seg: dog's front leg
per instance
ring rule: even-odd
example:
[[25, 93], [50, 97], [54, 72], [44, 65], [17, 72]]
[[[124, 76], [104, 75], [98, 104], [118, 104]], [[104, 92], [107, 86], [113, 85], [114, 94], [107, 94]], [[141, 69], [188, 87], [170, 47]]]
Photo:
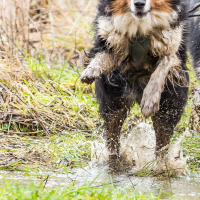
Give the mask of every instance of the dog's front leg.
[[165, 56], [160, 60], [158, 65], [155, 71], [153, 72], [147, 85], [143, 92], [143, 95], [141, 103], [141, 110], [145, 118], [147, 118], [154, 115], [159, 109], [160, 104], [161, 94], [163, 92], [166, 79], [168, 75], [171, 68], [180, 66], [180, 62], [179, 58], [175, 55], [168, 55], [170, 56]]
[[104, 52], [96, 54], [96, 55], [92, 60], [85, 70], [82, 73], [80, 78], [82, 82], [89, 84], [93, 83], [95, 79], [99, 79], [101, 74], [105, 74], [110, 72], [112, 71], [114, 67], [114, 63], [113, 59], [111, 55], [105, 52]]

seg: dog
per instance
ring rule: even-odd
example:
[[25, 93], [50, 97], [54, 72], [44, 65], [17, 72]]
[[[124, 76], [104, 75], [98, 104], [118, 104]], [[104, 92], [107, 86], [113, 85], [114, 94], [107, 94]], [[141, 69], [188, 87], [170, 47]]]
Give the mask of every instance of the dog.
[[187, 101], [189, 79], [186, 65], [187, 55], [186, 53], [187, 49], [187, 4], [180, 0], [99, 0], [97, 15], [94, 21], [95, 39], [93, 46], [83, 59], [83, 63], [86, 68], [81, 75], [81, 81], [85, 83], [90, 84], [95, 81], [95, 86], [96, 96], [99, 103], [99, 108], [101, 116], [104, 120], [104, 124], [106, 136], [107, 146], [109, 150], [109, 161], [115, 165], [119, 161], [120, 133], [123, 124], [132, 105], [136, 102], [141, 106], [141, 111], [145, 118], [151, 117], [156, 134], [156, 153], [157, 157], [164, 157], [168, 149], [169, 142], [175, 128], [180, 119]]

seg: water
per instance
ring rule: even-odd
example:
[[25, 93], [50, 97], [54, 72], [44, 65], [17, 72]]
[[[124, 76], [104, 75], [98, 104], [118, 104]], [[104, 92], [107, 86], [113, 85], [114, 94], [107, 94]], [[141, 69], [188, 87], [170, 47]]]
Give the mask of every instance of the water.
[[[16, 181], [20, 184], [24, 185], [28, 184], [32, 181], [37, 185], [38, 185], [44, 182], [44, 177], [49, 176], [46, 187], [54, 187], [56, 186], [63, 187], [67, 185], [73, 181], [75, 185], [81, 185], [85, 183], [85, 182], [90, 183], [96, 178], [95, 183], [91, 186], [100, 186], [104, 183], [105, 184], [112, 184], [119, 187], [132, 187], [138, 191], [146, 193], [153, 192], [156, 196], [161, 190], [174, 195], [173, 199], [190, 200], [196, 199], [200, 200], [200, 177], [193, 178], [188, 176], [184, 177], [176, 178], [163, 178], [161, 179], [157, 177], [137, 177], [131, 176], [125, 172], [117, 173], [110, 172], [108, 166], [100, 167], [92, 165], [93, 166], [88, 166], [84, 168], [74, 170], [74, 172], [66, 174], [62, 174], [50, 172], [42, 173], [43, 179], [31, 177], [26, 177], [20, 172], [0, 172], [0, 183], [4, 183], [4, 177], [8, 182]], [[167, 195], [163, 194], [163, 199], [166, 199]]]
[[125, 187], [129, 186], [134, 188], [141, 192], [147, 193], [152, 192], [157, 196], [161, 190], [171, 194], [175, 195], [174, 199], [195, 199], [200, 199], [200, 178], [193, 178], [188, 176], [184, 177], [176, 178], [170, 178], [170, 180], [167, 178], [163, 178], [161, 179], [157, 177], [138, 177], [132, 176], [128, 173], [111, 173], [107, 167], [99, 167], [89, 166], [83, 169], [78, 169], [75, 174], [71, 175], [71, 178], [77, 182], [77, 184], [83, 184], [87, 177], [87, 181], [89, 182], [93, 181], [98, 175], [94, 185], [97, 186], [101, 185], [102, 183], [113, 184], [114, 186]]
[[[165, 157], [159, 158], [156, 160], [155, 152], [156, 146], [156, 141], [155, 132], [153, 129], [151, 124], [147, 123], [140, 123], [131, 130], [129, 134], [125, 137], [121, 138], [120, 156], [122, 157], [124, 162], [131, 166], [132, 163], [132, 171], [135, 172], [141, 170], [144, 166], [149, 165], [149, 169], [156, 169], [159, 171], [166, 171], [166, 165], [173, 173], [180, 174], [187, 174], [188, 172], [186, 162], [187, 164], [187, 157], [184, 157], [181, 145], [181, 142], [188, 133], [187, 131], [182, 134], [178, 139], [173, 143], [166, 147], [169, 148], [168, 153]], [[108, 157], [109, 153], [106, 147], [106, 142], [102, 139], [102, 140], [93, 142], [91, 148], [91, 159], [93, 163], [97, 163], [99, 165], [105, 165], [108, 161]], [[149, 163], [153, 163], [150, 166]]]
[[[92, 186], [102, 186], [102, 184], [112, 184], [119, 187], [132, 187], [138, 191], [146, 193], [153, 192], [156, 196], [161, 191], [163, 191], [175, 195], [173, 199], [189, 200], [192, 199], [200, 199], [200, 177], [193, 178], [189, 173], [184, 173], [188, 175], [177, 178], [160, 178], [157, 176], [137, 177], [132, 175], [143, 167], [148, 163], [155, 160], [155, 134], [150, 124], [142, 123], [133, 129], [129, 135], [121, 139], [121, 146], [120, 153], [128, 163], [134, 161], [135, 165], [127, 172], [111, 172], [107, 164], [108, 158], [108, 152], [105, 146], [105, 142], [103, 140], [94, 141], [92, 145], [91, 162], [87, 167], [76, 169], [67, 174], [51, 172], [39, 172], [39, 174], [29, 174], [28, 177], [21, 172], [7, 172], [0, 171], [0, 183], [4, 181], [4, 177], [8, 182], [16, 181], [20, 185], [28, 184], [33, 181], [37, 185], [44, 183], [44, 179], [48, 176], [46, 187], [63, 187], [72, 182], [76, 185], [81, 185], [86, 182], [89, 183], [95, 180]], [[181, 146], [181, 140], [189, 133], [185, 132], [175, 143], [170, 145], [167, 160], [170, 167], [180, 169], [185, 172], [187, 168], [186, 164], [187, 158], [183, 157]], [[163, 199], [166, 199], [167, 195], [163, 194]], [[153, 165], [150, 167], [157, 167], [158, 170], [158, 166]], [[163, 166], [161, 166], [161, 171]]]

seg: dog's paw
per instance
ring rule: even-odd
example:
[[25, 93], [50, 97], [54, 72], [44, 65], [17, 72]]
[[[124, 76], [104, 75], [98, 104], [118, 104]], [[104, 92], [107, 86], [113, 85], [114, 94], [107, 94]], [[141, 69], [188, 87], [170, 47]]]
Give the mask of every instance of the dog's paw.
[[90, 65], [82, 72], [81, 77], [82, 78], [80, 78], [83, 83], [91, 84], [96, 80], [94, 79], [99, 79], [101, 74], [101, 68], [98, 66], [90, 66]]
[[[157, 167], [156, 165], [157, 172], [166, 172], [171, 175], [186, 175], [190, 173], [188, 169], [187, 168], [187, 158], [182, 156], [182, 151], [180, 150], [181, 151], [176, 153], [178, 153], [178, 155], [174, 155], [172, 151], [170, 149], [169, 151], [163, 158], [162, 156], [158, 157], [157, 158]], [[174, 148], [176, 148], [175, 146]]]
[[159, 109], [161, 93], [158, 91], [157, 90], [154, 94], [151, 90], [148, 90], [148, 86], [144, 91], [143, 97], [141, 103], [141, 111], [145, 118], [147, 118], [153, 116]]

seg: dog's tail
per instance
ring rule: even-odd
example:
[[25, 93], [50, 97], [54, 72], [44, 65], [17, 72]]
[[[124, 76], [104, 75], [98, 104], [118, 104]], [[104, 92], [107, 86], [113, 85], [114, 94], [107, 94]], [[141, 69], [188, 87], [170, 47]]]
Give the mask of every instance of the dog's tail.
[[[199, 17], [194, 17], [190, 18], [189, 23], [189, 45], [191, 57], [192, 57], [193, 65], [195, 71], [198, 79], [200, 80], [200, 17], [198, 16]], [[199, 0], [191, 0], [190, 7], [191, 8], [193, 8], [198, 2], [199, 4]], [[199, 14], [200, 12], [200, 8], [193, 13], [194, 14]]]

